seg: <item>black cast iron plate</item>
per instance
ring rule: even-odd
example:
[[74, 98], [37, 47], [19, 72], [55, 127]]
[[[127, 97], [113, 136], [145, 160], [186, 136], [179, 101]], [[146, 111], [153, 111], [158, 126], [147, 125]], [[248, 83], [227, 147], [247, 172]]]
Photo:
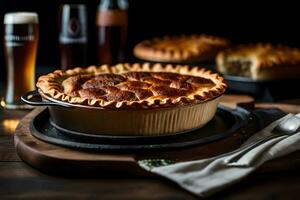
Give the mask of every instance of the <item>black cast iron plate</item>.
[[150, 137], [134, 136], [125, 137], [111, 136], [96, 136], [84, 134], [83, 136], [76, 134], [62, 132], [53, 127], [50, 121], [50, 117], [48, 109], [46, 109], [36, 116], [32, 121], [30, 125], [31, 134], [42, 141], [66, 147], [85, 150], [108, 151], [126, 151], [149, 150], [167, 150], [192, 146], [195, 145], [204, 144], [224, 138], [238, 130], [243, 124], [245, 120], [244, 114], [227, 109], [223, 107], [218, 107], [215, 117], [207, 124], [203, 127], [189, 132], [166, 136], [154, 136]]

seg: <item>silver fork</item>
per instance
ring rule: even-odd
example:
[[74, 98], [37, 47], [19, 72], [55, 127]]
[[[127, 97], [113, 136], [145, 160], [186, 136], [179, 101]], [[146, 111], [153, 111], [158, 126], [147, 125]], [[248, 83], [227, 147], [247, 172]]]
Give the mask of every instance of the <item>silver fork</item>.
[[[287, 135], [291, 135], [299, 131], [300, 123], [300, 114], [289, 117], [281, 122], [271, 130], [272, 134], [257, 141], [241, 147], [237, 149], [227, 153], [223, 154], [210, 158], [210, 161], [213, 162], [213, 160], [221, 159], [226, 156], [227, 157], [228, 155], [229, 159], [224, 160], [224, 163], [230, 165], [234, 166], [236, 165], [240, 166], [241, 165], [235, 163], [248, 152], [260, 145], [268, 141], [277, 137], [279, 137]], [[164, 159], [150, 159], [148, 160], [140, 160], [139, 163], [141, 165], [145, 165], [149, 168], [153, 168], [158, 167], [174, 164], [172, 161]]]
[[245, 146], [238, 149], [233, 152], [237, 154], [235, 156], [231, 157], [227, 160], [226, 161], [227, 164], [231, 164], [232, 165], [237, 162], [242, 157], [250, 151], [266, 142], [279, 137], [283, 136], [292, 135], [297, 132], [300, 131], [300, 116], [294, 115], [284, 120], [274, 127], [271, 132], [272, 134], [266, 137], [265, 137], [258, 141]]

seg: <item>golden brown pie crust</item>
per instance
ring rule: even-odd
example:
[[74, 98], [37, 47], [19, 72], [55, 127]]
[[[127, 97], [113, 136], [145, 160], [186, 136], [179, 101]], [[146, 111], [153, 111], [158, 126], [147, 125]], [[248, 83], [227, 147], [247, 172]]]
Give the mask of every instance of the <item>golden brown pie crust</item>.
[[98, 107], [117, 108], [156, 108], [200, 103], [217, 97], [225, 92], [226, 86], [222, 77], [209, 71], [196, 67], [191, 69], [187, 66], [181, 66], [154, 64], [144, 63], [146, 64], [120, 64], [113, 66], [103, 65], [99, 67], [93, 66], [86, 68], [76, 68], [66, 71], [58, 70], [46, 75], [42, 76], [38, 79], [37, 86], [41, 93], [55, 99], [74, 104], [80, 104]]
[[201, 34], [202, 35], [195, 35], [185, 36], [187, 35], [168, 37], [168, 36], [161, 38], [155, 38], [151, 40], [146, 40], [141, 42], [135, 46], [134, 50], [134, 54], [136, 57], [144, 60], [162, 62], [182, 62], [205, 61], [209, 61], [213, 60], [218, 52], [230, 46], [230, 42], [223, 38]]
[[[224, 74], [233, 75], [238, 75], [251, 77], [251, 78], [260, 80], [267, 79], [290, 78], [300, 76], [300, 50], [295, 48], [291, 48], [286, 46], [280, 45], [264, 44], [260, 43], [258, 44], [254, 44], [240, 45], [223, 51], [218, 54], [216, 58], [218, 72], [219, 71]], [[231, 69], [230, 63], [235, 62], [245, 62], [245, 61], [249, 62], [249, 66], [244, 68], [244, 70], [249, 70], [249, 73], [243, 75], [243, 72], [234, 72], [236, 71]]]

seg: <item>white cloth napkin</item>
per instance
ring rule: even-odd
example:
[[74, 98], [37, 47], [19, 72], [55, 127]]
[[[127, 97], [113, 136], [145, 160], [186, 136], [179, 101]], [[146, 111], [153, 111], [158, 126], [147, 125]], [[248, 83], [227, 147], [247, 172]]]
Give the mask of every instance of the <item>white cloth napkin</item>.
[[[272, 159], [289, 154], [300, 149], [300, 132], [287, 136], [281, 136], [271, 139], [248, 152], [240, 158], [235, 163], [229, 163], [230, 159], [237, 156], [241, 151], [244, 146], [260, 140], [275, 133], [271, 133], [274, 127], [282, 121], [293, 115], [289, 114], [272, 123], [262, 130], [255, 134], [244, 143], [241, 148], [234, 151], [234, 153], [230, 152], [222, 155], [206, 159], [184, 162], [157, 167], [149, 166], [142, 161], [138, 164], [143, 168], [153, 173], [160, 175], [173, 181], [183, 188], [198, 196], [203, 197], [211, 195], [237, 182], [248, 175], [265, 162]], [[300, 113], [296, 115], [300, 118]]]

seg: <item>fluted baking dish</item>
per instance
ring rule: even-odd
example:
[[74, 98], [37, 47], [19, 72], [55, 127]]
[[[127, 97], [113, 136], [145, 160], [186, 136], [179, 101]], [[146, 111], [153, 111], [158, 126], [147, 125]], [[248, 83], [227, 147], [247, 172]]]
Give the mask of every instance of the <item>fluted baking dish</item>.
[[[148, 63], [143, 65], [138, 65], [121, 67], [109, 68], [114, 73], [114, 68], [118, 72], [131, 71], [147, 71], [164, 72], [164, 70], [168, 72], [176, 72], [189, 75], [198, 73], [206, 77], [212, 77], [217, 86], [210, 90], [205, 90], [201, 93], [196, 93], [187, 97], [180, 97], [171, 99], [167, 99], [151, 97], [152, 100], [131, 102], [106, 102], [102, 100], [93, 101], [87, 100], [81, 98], [79, 103], [78, 98], [69, 97], [62, 92], [58, 91], [60, 88], [58, 84], [52, 86], [53, 82], [52, 77], [58, 77], [58, 80], [65, 79], [66, 74], [69, 76], [74, 75], [74, 71], [81, 74], [87, 73], [103, 73], [105, 67], [96, 68], [92, 67], [85, 69], [75, 69], [72, 71], [57, 71], [47, 77], [40, 78], [43, 82], [42, 84], [38, 84], [40, 90], [27, 93], [22, 97], [23, 101], [31, 105], [42, 106], [47, 106], [50, 113], [52, 123], [57, 129], [89, 134], [128, 136], [151, 136], [168, 135], [192, 130], [203, 126], [213, 118], [216, 112], [220, 98], [224, 92], [226, 87], [221, 77], [208, 71], [201, 69], [190, 70], [186, 67], [178, 66], [175, 67], [171, 66], [164, 67], [160, 66], [149, 66]], [[46, 79], [54, 90], [43, 90], [43, 85]], [[35, 101], [36, 96], [40, 96], [42, 100]]]

